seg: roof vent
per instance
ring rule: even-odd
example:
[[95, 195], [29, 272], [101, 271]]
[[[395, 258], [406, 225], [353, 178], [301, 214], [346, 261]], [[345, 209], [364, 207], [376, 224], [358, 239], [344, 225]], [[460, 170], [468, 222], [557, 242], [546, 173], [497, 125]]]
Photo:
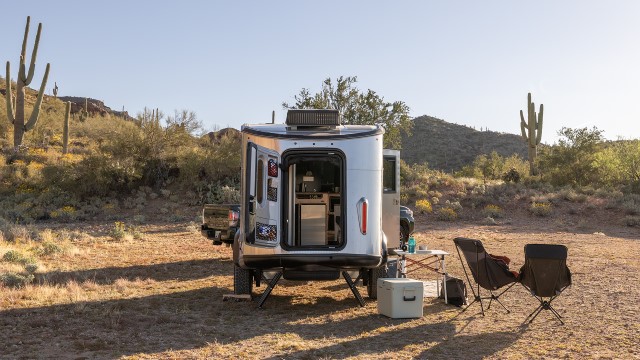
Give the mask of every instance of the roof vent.
[[332, 127], [339, 126], [341, 122], [341, 118], [338, 110], [320, 109], [322, 110], [312, 109], [296, 109], [294, 110], [288, 110], [286, 121], [286, 125], [293, 127], [326, 127], [324, 126]]

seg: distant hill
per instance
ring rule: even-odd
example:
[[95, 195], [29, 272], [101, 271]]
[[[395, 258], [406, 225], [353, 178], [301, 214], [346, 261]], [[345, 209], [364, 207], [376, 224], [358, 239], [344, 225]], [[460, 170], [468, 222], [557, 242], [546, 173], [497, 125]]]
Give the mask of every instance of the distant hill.
[[430, 168], [449, 172], [459, 170], [465, 165], [471, 163], [479, 154], [488, 154], [494, 151], [505, 157], [510, 156], [515, 153], [520, 155], [523, 159], [527, 159], [527, 145], [520, 135], [500, 133], [491, 131], [479, 131], [469, 127], [451, 123], [427, 115], [414, 118], [414, 127], [412, 131], [412, 136], [403, 135], [402, 142], [401, 158], [409, 164], [422, 163], [426, 162]]
[[204, 136], [207, 136], [210, 140], [210, 141], [216, 144], [220, 143], [223, 137], [229, 137], [235, 139], [241, 139], [241, 133], [239, 130], [232, 128], [228, 127], [214, 132], [210, 132]]

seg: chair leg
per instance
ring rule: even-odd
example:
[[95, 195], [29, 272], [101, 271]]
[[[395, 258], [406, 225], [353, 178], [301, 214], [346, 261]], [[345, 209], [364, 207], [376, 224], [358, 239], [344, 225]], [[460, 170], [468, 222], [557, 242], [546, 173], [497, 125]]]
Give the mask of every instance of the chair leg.
[[465, 311], [475, 303], [478, 302], [480, 303], [482, 315], [485, 316], [484, 311], [482, 300], [482, 298], [478, 295], [479, 296], [475, 296], [473, 301], [468, 304], [461, 312], [461, 313]]
[[564, 323], [562, 319], [561, 319], [562, 317], [554, 308], [549, 305], [549, 309], [556, 317], [560, 322], [563, 326], [564, 324]]
[[492, 294], [491, 300], [490, 301], [494, 300], [499, 304], [505, 309], [507, 313], [510, 313], [510, 310], [499, 300], [499, 296], [500, 295], [496, 296]]
[[533, 316], [529, 321], [529, 323], [532, 323], [535, 318], [544, 310], [549, 310], [558, 320], [563, 326], [564, 324], [562, 317], [551, 305], [551, 301], [543, 300], [539, 299], [540, 303], [540, 305], [525, 319], [525, 323], [529, 317]]

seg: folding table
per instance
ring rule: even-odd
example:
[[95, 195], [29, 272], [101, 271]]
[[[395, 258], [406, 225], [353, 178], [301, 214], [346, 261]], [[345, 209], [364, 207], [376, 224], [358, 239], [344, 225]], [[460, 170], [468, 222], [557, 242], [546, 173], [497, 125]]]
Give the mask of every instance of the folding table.
[[[402, 278], [406, 278], [406, 275], [420, 269], [426, 269], [435, 272], [440, 275], [442, 275], [443, 281], [443, 290], [445, 303], [448, 303], [446, 284], [446, 276], [445, 257], [450, 254], [442, 250], [416, 250], [413, 254], [406, 251], [396, 250], [395, 253], [399, 256], [398, 277]], [[436, 288], [439, 295], [440, 292], [439, 281], [436, 282]], [[410, 265], [412, 268], [408, 269]]]

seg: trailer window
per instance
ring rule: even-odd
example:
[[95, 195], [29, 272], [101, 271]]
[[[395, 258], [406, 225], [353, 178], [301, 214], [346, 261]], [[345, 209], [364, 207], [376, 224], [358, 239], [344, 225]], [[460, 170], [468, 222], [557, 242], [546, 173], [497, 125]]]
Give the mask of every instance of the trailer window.
[[264, 163], [263, 159], [259, 159], [257, 165], [257, 175], [256, 194], [257, 202], [260, 204], [264, 203], [263, 202], [264, 188]]
[[396, 168], [397, 164], [396, 162], [396, 158], [392, 156], [385, 156], [383, 159], [383, 186], [384, 192], [396, 192]]

